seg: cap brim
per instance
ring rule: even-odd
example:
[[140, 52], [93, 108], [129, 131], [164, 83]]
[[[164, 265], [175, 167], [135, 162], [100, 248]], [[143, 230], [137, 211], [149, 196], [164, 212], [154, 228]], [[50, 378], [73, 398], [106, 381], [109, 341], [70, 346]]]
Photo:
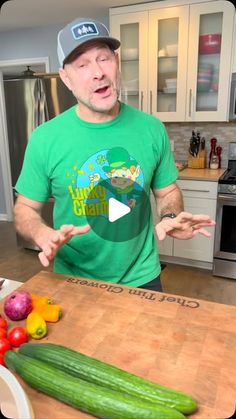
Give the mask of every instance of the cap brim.
[[74, 55], [74, 54], [76, 50], [76, 55], [78, 54], [79, 56], [80, 52], [80, 49], [84, 48], [87, 45], [92, 44], [95, 42], [103, 42], [108, 45], [111, 49], [115, 51], [116, 50], [119, 48], [121, 43], [120, 42], [118, 39], [110, 37], [101, 37], [97, 36], [86, 40], [72, 50], [68, 56], [64, 58], [63, 62], [63, 66], [67, 61], [70, 62], [70, 57]]
[[97, 39], [97, 40], [105, 42], [109, 46], [114, 50], [118, 49], [120, 46], [120, 41], [115, 38], [109, 37], [99, 37], [95, 39]]

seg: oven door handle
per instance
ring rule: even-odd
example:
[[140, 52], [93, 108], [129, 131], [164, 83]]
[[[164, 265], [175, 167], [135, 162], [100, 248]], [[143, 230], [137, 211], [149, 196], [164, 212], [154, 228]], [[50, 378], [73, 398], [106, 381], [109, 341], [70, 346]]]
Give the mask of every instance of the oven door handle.
[[218, 194], [218, 200], [222, 201], [226, 201], [227, 203], [227, 201], [236, 202], [236, 195], [224, 195]]

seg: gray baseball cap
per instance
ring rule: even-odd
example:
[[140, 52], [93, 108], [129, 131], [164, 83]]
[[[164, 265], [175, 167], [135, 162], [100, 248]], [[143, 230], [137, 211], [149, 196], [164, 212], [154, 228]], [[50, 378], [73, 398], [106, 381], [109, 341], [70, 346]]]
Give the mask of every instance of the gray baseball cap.
[[118, 49], [120, 45], [120, 41], [110, 36], [109, 32], [105, 25], [98, 21], [87, 18], [78, 18], [65, 26], [58, 34], [58, 41], [57, 50], [59, 62], [61, 67], [63, 67], [64, 61], [75, 49], [84, 44], [92, 40], [101, 40], [114, 50]]

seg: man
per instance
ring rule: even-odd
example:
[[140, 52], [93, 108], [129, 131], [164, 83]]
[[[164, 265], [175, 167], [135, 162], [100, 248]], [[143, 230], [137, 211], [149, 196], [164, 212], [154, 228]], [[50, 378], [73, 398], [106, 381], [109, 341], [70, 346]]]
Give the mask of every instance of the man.
[[[120, 45], [119, 41], [109, 36], [107, 28], [101, 23], [88, 19], [76, 19], [61, 30], [58, 36], [58, 55], [61, 68], [59, 73], [62, 80], [78, 101], [78, 105], [40, 126], [33, 133], [27, 147], [23, 168], [16, 186], [18, 196], [14, 210], [16, 230], [26, 238], [34, 242], [41, 250], [39, 258], [43, 266], [48, 266], [54, 259], [54, 272], [69, 274], [119, 283], [126, 285], [161, 290], [160, 277], [160, 265], [155, 244], [152, 220], [150, 216], [146, 226], [138, 236], [123, 241], [113, 242], [96, 235], [87, 222], [86, 214], [97, 215], [94, 202], [104, 202], [106, 191], [102, 185], [96, 194], [95, 188], [101, 178], [112, 182], [112, 186], [119, 185], [119, 190], [125, 189], [131, 206], [135, 208], [136, 200], [128, 195], [129, 184], [133, 178], [149, 195], [150, 187], [153, 191], [161, 219], [155, 228], [158, 239], [163, 240], [167, 234], [178, 239], [190, 239], [197, 234], [210, 235], [203, 227], [212, 226], [216, 223], [205, 215], [194, 215], [183, 212], [183, 202], [181, 193], [175, 182], [178, 174], [170, 148], [170, 143], [164, 126], [158, 119], [121, 103], [118, 99], [120, 91], [120, 76], [117, 50]], [[47, 226], [42, 219], [40, 214], [43, 203], [51, 196], [55, 197], [54, 212], [54, 228]], [[90, 192], [93, 200], [86, 201]], [[124, 176], [126, 184], [123, 184], [120, 176]]]

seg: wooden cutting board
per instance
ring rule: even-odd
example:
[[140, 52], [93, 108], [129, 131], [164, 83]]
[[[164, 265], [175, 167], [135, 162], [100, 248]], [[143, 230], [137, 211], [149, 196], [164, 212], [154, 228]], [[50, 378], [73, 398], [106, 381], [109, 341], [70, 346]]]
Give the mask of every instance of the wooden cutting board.
[[[122, 286], [110, 283], [79, 278], [42, 271], [26, 282], [18, 289], [53, 297], [63, 308], [63, 317], [57, 324], [49, 324], [48, 335], [39, 342], [52, 342], [68, 346], [81, 352], [171, 388], [184, 391], [196, 398], [199, 404], [198, 412], [190, 417], [194, 419], [201, 418], [221, 419], [230, 417], [235, 411], [236, 395], [236, 307], [179, 296]], [[52, 418], [59, 419], [88, 418], [92, 417], [62, 403], [35, 391], [20, 380], [30, 400], [37, 419], [45, 419]], [[2, 314], [4, 299], [0, 303], [0, 312]], [[23, 320], [17, 325], [25, 325]], [[10, 325], [16, 324], [10, 321]]]

